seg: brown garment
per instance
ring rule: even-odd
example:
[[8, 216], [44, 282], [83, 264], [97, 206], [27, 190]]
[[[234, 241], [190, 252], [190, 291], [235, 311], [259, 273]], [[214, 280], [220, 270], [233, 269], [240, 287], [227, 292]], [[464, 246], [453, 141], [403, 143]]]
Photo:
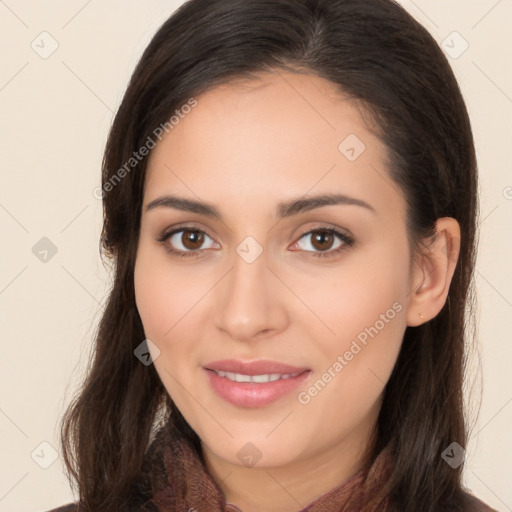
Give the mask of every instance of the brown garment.
[[[169, 429], [165, 428], [159, 431], [146, 456], [144, 468], [144, 476], [138, 484], [138, 492], [125, 512], [243, 512], [235, 505], [227, 503], [224, 495], [207, 471], [201, 457], [190, 443], [178, 431], [174, 437]], [[391, 469], [391, 457], [389, 450], [384, 448], [367, 472], [363, 469], [341, 485], [324, 494], [302, 509], [297, 504], [297, 510], [304, 512], [398, 512], [390, 504], [387, 496], [383, 494], [383, 485]], [[467, 512], [497, 512], [469, 494]], [[76, 512], [78, 508], [76, 502], [47, 512]]]

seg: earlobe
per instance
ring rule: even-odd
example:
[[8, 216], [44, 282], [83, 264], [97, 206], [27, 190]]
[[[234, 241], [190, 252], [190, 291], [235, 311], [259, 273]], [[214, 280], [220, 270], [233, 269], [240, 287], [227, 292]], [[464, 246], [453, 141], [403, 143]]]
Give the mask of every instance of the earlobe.
[[407, 313], [407, 326], [418, 326], [435, 317], [442, 309], [446, 301], [452, 279], [457, 263], [460, 251], [460, 226], [454, 218], [444, 217], [436, 221], [436, 236], [427, 242], [422, 250], [421, 254], [417, 254], [412, 280], [413, 285], [409, 297]]

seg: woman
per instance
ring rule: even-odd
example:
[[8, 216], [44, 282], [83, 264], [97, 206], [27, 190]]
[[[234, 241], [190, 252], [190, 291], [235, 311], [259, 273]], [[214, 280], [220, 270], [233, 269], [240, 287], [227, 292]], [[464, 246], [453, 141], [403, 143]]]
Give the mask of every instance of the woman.
[[115, 264], [114, 284], [97, 334], [95, 358], [86, 381], [62, 422], [62, 443], [69, 476], [77, 482], [80, 500], [56, 510], [119, 511], [406, 511], [423, 512], [492, 510], [465, 490], [461, 480], [467, 433], [463, 409], [464, 347], [470, 340], [464, 309], [471, 305], [474, 263], [477, 170], [470, 121], [454, 75], [437, 43], [405, 10], [391, 0], [190, 0], [159, 29], [140, 60], [113, 123], [105, 153], [101, 190], [104, 207], [103, 249]]

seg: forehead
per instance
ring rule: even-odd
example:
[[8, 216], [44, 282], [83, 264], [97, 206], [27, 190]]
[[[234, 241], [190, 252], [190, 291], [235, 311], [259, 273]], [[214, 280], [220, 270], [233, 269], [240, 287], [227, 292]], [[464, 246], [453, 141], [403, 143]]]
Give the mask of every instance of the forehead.
[[265, 202], [271, 197], [296, 196], [313, 192], [339, 191], [364, 198], [374, 196], [376, 201], [400, 203], [400, 193], [386, 173], [387, 150], [378, 137], [369, 130], [362, 117], [360, 108], [330, 82], [317, 76], [284, 72], [263, 74], [252, 80], [237, 80], [211, 89], [195, 98], [198, 104], [183, 116], [151, 153], [146, 178], [147, 201], [154, 199], [159, 192], [177, 191], [204, 197], [212, 197], [217, 203], [228, 197], [232, 203], [236, 196], [242, 206], [246, 200]]

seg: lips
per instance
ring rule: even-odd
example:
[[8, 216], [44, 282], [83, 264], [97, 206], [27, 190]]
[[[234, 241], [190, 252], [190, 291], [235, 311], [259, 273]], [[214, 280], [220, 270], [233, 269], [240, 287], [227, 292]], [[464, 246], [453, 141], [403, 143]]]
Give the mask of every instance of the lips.
[[250, 362], [246, 362], [241, 360], [236, 360], [230, 359], [228, 360], [221, 360], [208, 363], [204, 365], [205, 369], [210, 370], [235, 373], [252, 376], [256, 375], [273, 374], [290, 374], [303, 373], [310, 370], [309, 368], [303, 367], [298, 367], [283, 363], [271, 360], [262, 360]]
[[312, 373], [310, 369], [291, 365], [271, 360], [262, 360], [250, 362], [230, 359], [211, 362], [205, 365], [202, 369], [212, 390], [222, 399], [236, 406], [248, 408], [264, 407], [280, 399], [290, 395], [292, 391], [297, 389]]

